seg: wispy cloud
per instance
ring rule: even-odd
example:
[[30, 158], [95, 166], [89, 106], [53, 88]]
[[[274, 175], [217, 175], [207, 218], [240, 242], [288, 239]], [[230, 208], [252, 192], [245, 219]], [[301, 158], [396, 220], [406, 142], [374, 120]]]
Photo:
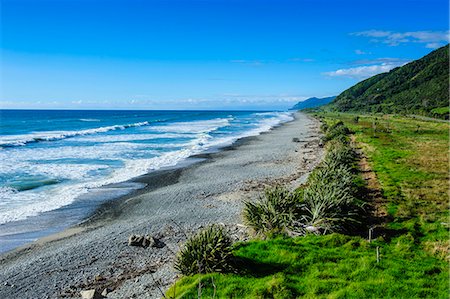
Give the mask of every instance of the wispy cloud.
[[411, 59], [398, 58], [388, 57], [382, 57], [384, 58], [365, 59], [361, 59], [353, 61], [349, 64], [356, 65], [370, 65], [389, 64], [399, 66], [403, 65], [411, 61]]
[[[335, 71], [325, 72], [324, 75], [331, 77], [344, 77], [356, 79], [360, 80], [365, 79], [378, 74], [389, 71], [399, 66], [406, 64], [405, 60], [399, 60], [397, 61], [385, 61], [381, 63], [377, 64], [367, 65], [363, 65], [355, 67], [339, 69]], [[379, 58], [381, 59], [370, 60], [365, 61], [367, 62], [380, 62], [387, 59]]]
[[354, 52], [356, 53], [354, 54], [361, 55], [365, 55], [370, 54], [372, 53], [368, 52], [358, 49], [357, 48]]
[[291, 58], [287, 60], [290, 62], [314, 62], [315, 60], [311, 58], [304, 58], [294, 57], [296, 58]]
[[259, 60], [249, 60], [238, 59], [234, 60], [230, 60], [231, 63], [241, 64], [253, 66], [260, 66], [266, 63], [265, 61]]
[[371, 42], [378, 42], [386, 44], [390, 46], [397, 46], [401, 44], [408, 43], [421, 43], [425, 44], [425, 47], [434, 49], [444, 45], [449, 42], [450, 38], [449, 37], [450, 31], [421, 31], [399, 32], [388, 31], [378, 30], [368, 30], [359, 32], [351, 33], [351, 35], [358, 36], [367, 37], [371, 38]]

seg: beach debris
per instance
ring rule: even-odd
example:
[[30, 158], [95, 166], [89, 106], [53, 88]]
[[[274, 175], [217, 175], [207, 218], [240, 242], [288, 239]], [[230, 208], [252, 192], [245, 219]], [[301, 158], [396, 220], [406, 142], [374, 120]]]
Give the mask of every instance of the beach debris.
[[292, 137], [292, 142], [296, 142], [296, 143], [300, 142], [300, 139], [296, 137], [294, 137], [293, 139]]
[[318, 228], [314, 226], [309, 226], [311, 225], [307, 226], [306, 225], [305, 230], [309, 232], [316, 233], [316, 234], [320, 232]]
[[101, 275], [96, 275], [94, 278], [94, 280], [98, 282], [99, 281], [101, 281], [106, 280], [104, 279], [106, 278]]
[[106, 297], [101, 294], [95, 289], [91, 289], [89, 290], [85, 290], [80, 292], [81, 298], [84, 299], [99, 299], [104, 298]]
[[148, 235], [144, 236], [140, 235], [131, 235], [128, 239], [128, 245], [131, 246], [135, 246], [142, 247], [147, 248], [145, 247], [161, 248], [165, 246], [165, 243], [154, 237]]

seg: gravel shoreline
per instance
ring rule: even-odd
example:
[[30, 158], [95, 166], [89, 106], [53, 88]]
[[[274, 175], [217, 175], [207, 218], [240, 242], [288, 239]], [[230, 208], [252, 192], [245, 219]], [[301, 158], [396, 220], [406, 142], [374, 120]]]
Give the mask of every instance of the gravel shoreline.
[[[182, 168], [157, 172], [140, 177], [134, 181], [146, 183], [147, 187], [129, 195], [102, 205], [93, 216], [81, 224], [65, 231], [4, 254], [0, 258], [0, 298], [80, 298], [80, 290], [109, 288], [108, 298], [161, 298], [162, 294], [177, 277], [172, 265], [175, 253], [188, 235], [210, 223], [222, 223], [227, 226], [236, 241], [248, 239], [245, 227], [241, 223], [242, 200], [257, 197], [266, 186], [282, 184], [292, 188], [304, 182], [308, 174], [321, 160], [324, 151], [319, 147], [319, 121], [301, 113], [296, 113], [295, 120], [255, 137], [245, 138], [217, 153], [199, 155], [201, 162]], [[149, 234], [164, 243], [162, 248], [151, 247], [147, 248], [128, 246], [127, 239], [132, 234]]]

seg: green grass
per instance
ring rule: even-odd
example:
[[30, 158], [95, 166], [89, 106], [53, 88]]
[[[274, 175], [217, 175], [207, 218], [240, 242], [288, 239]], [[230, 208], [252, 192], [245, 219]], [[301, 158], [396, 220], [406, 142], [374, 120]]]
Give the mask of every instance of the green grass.
[[385, 210], [390, 214], [391, 219], [386, 225], [390, 228], [396, 230], [404, 230], [418, 237], [418, 243], [420, 248], [438, 257], [449, 259], [449, 213], [448, 209], [449, 201], [449, 124], [440, 122], [418, 120], [399, 116], [359, 115], [359, 121], [354, 123], [355, 114], [344, 114], [326, 113], [320, 115], [330, 121], [341, 120], [345, 122], [354, 133], [355, 139], [364, 152], [381, 185], [386, 204]]
[[444, 106], [446, 107], [441, 107], [432, 109], [431, 112], [433, 114], [443, 115], [448, 114], [450, 113], [450, 109], [449, 106]]
[[[341, 120], [353, 131], [356, 144], [362, 149], [382, 188], [383, 204], [388, 216], [384, 221], [383, 235], [375, 234], [377, 239], [370, 243], [362, 237], [337, 234], [260, 240], [237, 244], [232, 251], [237, 260], [239, 273], [196, 275], [181, 278], [166, 294], [171, 298], [198, 298], [199, 280], [202, 285], [202, 298], [413, 298], [448, 298], [449, 294], [449, 189], [449, 123], [418, 120], [396, 116], [359, 115], [359, 120], [355, 120], [356, 114], [320, 113], [319, 117], [331, 123]], [[376, 249], [378, 245], [381, 253], [380, 263], [376, 263]]]
[[[216, 287], [216, 298], [294, 298], [298, 297], [317, 298], [448, 298], [447, 279], [447, 263], [415, 250], [416, 246], [414, 238], [409, 235], [394, 238], [390, 244], [377, 239], [371, 243], [359, 237], [353, 237], [336, 234], [322, 236], [311, 236], [292, 238], [280, 238], [263, 241], [253, 241], [243, 244], [237, 244], [234, 253], [239, 260], [241, 274], [213, 274], [184, 277], [165, 294], [171, 298], [197, 298], [199, 281], [201, 280], [202, 298], [212, 298], [214, 293], [213, 283]], [[380, 247], [381, 256], [379, 264], [376, 259], [376, 246]]]
[[[329, 119], [342, 119], [353, 130], [357, 141], [362, 147], [382, 186], [384, 196], [389, 202], [403, 206], [410, 204], [421, 205], [416, 212], [420, 214], [435, 213], [439, 214], [447, 211], [449, 192], [448, 188], [449, 146], [449, 123], [444, 123], [418, 120], [403, 117], [383, 116], [385, 117], [361, 115], [357, 124], [351, 122], [355, 115], [347, 114], [333, 114], [329, 113], [324, 116]], [[375, 120], [376, 128], [372, 127]]]

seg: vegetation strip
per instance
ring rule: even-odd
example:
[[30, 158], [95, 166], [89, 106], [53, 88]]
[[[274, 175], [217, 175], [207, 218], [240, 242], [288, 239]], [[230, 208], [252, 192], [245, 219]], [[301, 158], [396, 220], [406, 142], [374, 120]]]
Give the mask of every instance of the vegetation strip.
[[[417, 170], [412, 169], [410, 164], [417, 155], [413, 140], [426, 143], [434, 141], [438, 151], [448, 142], [448, 124], [418, 121], [402, 117], [380, 120], [375, 117], [332, 113], [321, 113], [316, 116], [323, 120], [327, 150], [323, 163], [311, 174], [307, 184], [292, 192], [279, 188], [268, 190], [260, 201], [246, 203], [243, 214], [246, 221], [259, 237], [249, 242], [238, 243], [231, 246], [233, 270], [223, 273], [196, 274], [183, 277], [166, 292], [167, 298], [229, 298], [293, 298], [298, 297], [315, 298], [319, 297], [356, 298], [410, 298], [425, 297], [448, 298], [448, 251], [446, 198], [442, 195], [443, 187], [439, 182], [444, 182], [449, 178], [444, 170], [448, 157], [445, 151], [423, 161], [416, 161]], [[370, 164], [381, 184], [382, 194], [388, 215], [369, 215], [377, 203], [364, 201], [372, 199], [359, 172], [361, 158]], [[432, 181], [428, 193], [422, 193], [420, 185]], [[355, 146], [361, 147], [365, 157], [357, 157]], [[335, 183], [339, 187], [335, 192], [331, 192]], [[409, 186], [416, 179], [416, 189]], [[354, 136], [354, 144], [349, 137], [350, 131]], [[422, 202], [416, 200], [420, 193], [423, 197]]]

